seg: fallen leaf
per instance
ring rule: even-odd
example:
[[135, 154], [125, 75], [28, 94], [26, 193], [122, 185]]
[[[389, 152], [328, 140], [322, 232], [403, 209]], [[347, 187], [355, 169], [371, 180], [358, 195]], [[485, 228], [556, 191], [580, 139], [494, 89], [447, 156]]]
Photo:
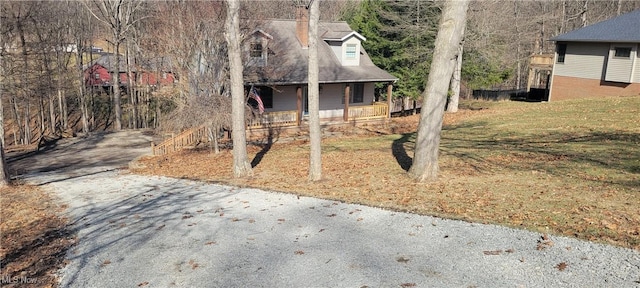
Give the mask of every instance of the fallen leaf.
[[305, 254], [304, 251], [300, 250], [298, 250], [293, 253], [296, 255], [301, 255]]
[[199, 264], [197, 262], [196, 263], [194, 259], [190, 259], [189, 264], [191, 265], [192, 269], [193, 270], [194, 270], [199, 267]]
[[400, 285], [403, 287], [413, 287], [417, 286], [416, 283], [404, 283]]
[[516, 251], [514, 249], [510, 248], [504, 251], [507, 253], [513, 253]]
[[491, 251], [483, 251], [484, 255], [500, 255], [502, 252], [502, 250], [495, 250]]
[[218, 244], [214, 241], [208, 241], [210, 242], [206, 242], [205, 245], [211, 245]]
[[333, 214], [327, 215], [327, 217], [333, 217], [337, 216], [334, 212]]
[[156, 228], [156, 230], [160, 230], [164, 228], [166, 226], [164, 224]]
[[148, 285], [150, 283], [146, 281], [141, 283], [140, 283], [136, 286], [141, 287]]
[[564, 271], [567, 267], [569, 265], [564, 262], [562, 262], [557, 265], [556, 264], [556, 268], [560, 271]]
[[400, 256], [396, 258], [396, 261], [400, 263], [406, 263], [410, 261], [410, 259], [408, 258], [403, 257], [405, 256]]

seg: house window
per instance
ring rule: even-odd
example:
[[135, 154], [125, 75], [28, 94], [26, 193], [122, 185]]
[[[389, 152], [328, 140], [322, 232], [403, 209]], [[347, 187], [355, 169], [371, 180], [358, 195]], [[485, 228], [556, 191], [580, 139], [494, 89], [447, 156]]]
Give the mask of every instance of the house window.
[[630, 58], [631, 52], [632, 49], [629, 47], [615, 47], [615, 52], [614, 57], [625, 58]]
[[261, 43], [252, 43], [250, 48], [251, 48], [250, 52], [250, 56], [253, 58], [262, 58], [263, 56], [263, 48]]
[[[364, 84], [362, 83], [354, 83], [352, 84], [347, 84], [351, 86], [350, 87], [349, 91], [350, 91], [349, 99], [349, 103], [363, 103], [364, 101]], [[344, 97], [342, 97], [342, 104], [344, 104]]]
[[95, 79], [100, 79], [100, 74], [99, 73], [95, 73], [94, 76]]
[[356, 44], [347, 44], [346, 49], [346, 58], [349, 59], [355, 59], [356, 57]]
[[167, 79], [167, 73], [163, 73], [162, 76], [163, 79]]
[[557, 47], [557, 55], [558, 53], [557, 63], [564, 63], [566, 54], [567, 44], [563, 44], [558, 44]]

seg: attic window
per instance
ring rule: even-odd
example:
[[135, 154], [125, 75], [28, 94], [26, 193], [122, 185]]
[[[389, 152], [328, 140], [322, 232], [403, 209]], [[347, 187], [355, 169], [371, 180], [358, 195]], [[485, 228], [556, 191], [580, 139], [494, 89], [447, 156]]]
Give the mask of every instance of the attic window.
[[95, 73], [94, 76], [95, 79], [100, 79], [100, 74], [99, 73]]
[[615, 47], [615, 52], [614, 57], [623, 58], [630, 58], [631, 52], [632, 49], [629, 47]]
[[356, 57], [356, 44], [347, 44], [346, 49], [346, 58], [349, 59], [355, 59]]
[[250, 56], [253, 58], [262, 58], [263, 56], [263, 48], [261, 43], [255, 43], [251, 44]]

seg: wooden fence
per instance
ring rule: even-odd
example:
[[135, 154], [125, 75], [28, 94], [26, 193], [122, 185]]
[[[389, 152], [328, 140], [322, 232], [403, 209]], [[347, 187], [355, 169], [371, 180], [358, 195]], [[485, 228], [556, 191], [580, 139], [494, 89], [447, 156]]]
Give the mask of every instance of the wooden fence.
[[182, 149], [185, 147], [192, 147], [201, 142], [208, 142], [207, 129], [204, 125], [199, 127], [193, 128], [184, 131], [177, 135], [165, 140], [157, 145], [155, 145], [152, 141], [151, 146], [153, 155], [162, 155], [171, 153]]

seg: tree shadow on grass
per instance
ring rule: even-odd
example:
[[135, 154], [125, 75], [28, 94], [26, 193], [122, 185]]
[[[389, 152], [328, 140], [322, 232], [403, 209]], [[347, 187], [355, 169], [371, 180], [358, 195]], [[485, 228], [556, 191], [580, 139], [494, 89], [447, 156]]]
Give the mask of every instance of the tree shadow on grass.
[[[251, 167], [254, 168], [261, 162], [263, 158], [270, 150], [273, 145], [277, 139], [279, 135], [279, 130], [275, 130], [274, 128], [270, 127], [266, 138], [266, 143], [262, 144], [262, 148], [255, 156], [252, 160], [251, 163]], [[274, 142], [274, 138], [276, 139]]]
[[[638, 181], [630, 177], [622, 176], [626, 174], [637, 174], [640, 169], [640, 150], [635, 148], [640, 141], [640, 134], [624, 131], [595, 131], [576, 133], [543, 133], [531, 135], [507, 131], [491, 131], [486, 129], [485, 123], [479, 122], [443, 128], [440, 148], [441, 154], [455, 157], [480, 172], [493, 170], [492, 166], [522, 171], [540, 170], [552, 175], [582, 178], [610, 184], [617, 184], [629, 187], [637, 187]], [[577, 168], [584, 165], [612, 173], [607, 177], [589, 177]], [[486, 157], [497, 154], [507, 157], [501, 160], [502, 157]]]
[[412, 158], [408, 155], [405, 147], [404, 146], [405, 143], [410, 142], [412, 137], [415, 133], [406, 133], [401, 135], [403, 136], [393, 141], [392, 146], [392, 153], [398, 163], [403, 170], [408, 171], [412, 164]]

